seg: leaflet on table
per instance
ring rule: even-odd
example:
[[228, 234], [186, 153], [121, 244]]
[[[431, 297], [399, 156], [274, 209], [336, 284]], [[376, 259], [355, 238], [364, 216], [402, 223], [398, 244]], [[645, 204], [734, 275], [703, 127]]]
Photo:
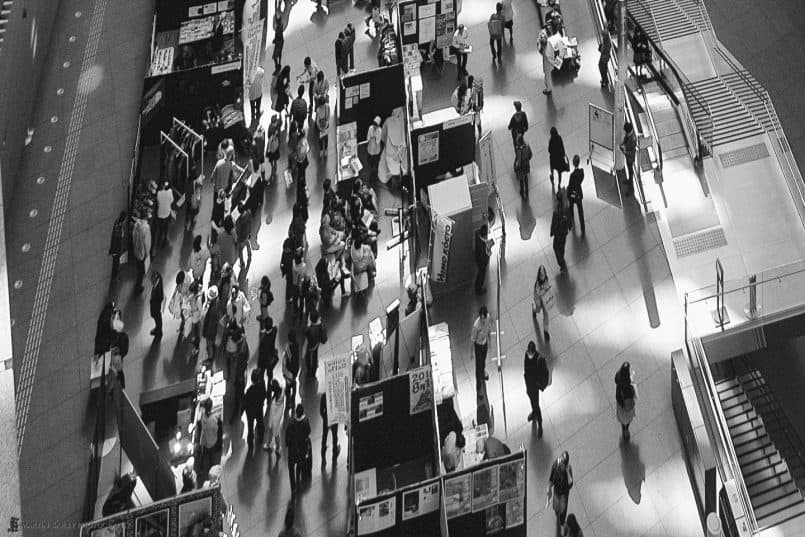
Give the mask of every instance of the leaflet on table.
[[358, 507], [358, 520], [357, 535], [366, 535], [378, 532], [394, 526], [396, 522], [396, 498], [393, 497], [373, 504]]
[[494, 465], [478, 470], [472, 473], [472, 509], [473, 513], [481, 511], [499, 502], [499, 489], [498, 466]]
[[444, 498], [446, 515], [448, 519], [471, 513], [472, 512], [471, 503], [471, 474], [468, 473], [457, 477], [444, 480]]
[[402, 519], [406, 520], [421, 516], [435, 511], [439, 509], [440, 501], [440, 486], [438, 481], [425, 486], [404, 493], [402, 498], [403, 504]]
[[510, 500], [505, 503], [506, 511], [506, 527], [507, 529], [524, 524], [524, 497], [516, 498]]

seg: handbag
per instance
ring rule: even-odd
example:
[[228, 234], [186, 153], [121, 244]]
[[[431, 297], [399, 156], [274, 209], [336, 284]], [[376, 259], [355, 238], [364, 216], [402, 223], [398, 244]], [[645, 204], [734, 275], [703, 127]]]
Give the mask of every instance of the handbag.
[[565, 154], [563, 166], [563, 170], [561, 171], [568, 172], [570, 171], [570, 165], [568, 157]]

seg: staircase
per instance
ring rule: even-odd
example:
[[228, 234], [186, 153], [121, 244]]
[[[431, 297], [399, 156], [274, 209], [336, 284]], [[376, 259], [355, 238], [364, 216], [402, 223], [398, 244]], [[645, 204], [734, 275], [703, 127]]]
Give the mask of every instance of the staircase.
[[650, 110], [663, 160], [667, 161], [684, 156], [689, 156], [688, 146], [683, 132], [681, 123], [673, 106], [668, 98], [656, 82], [644, 85], [646, 103]]
[[[688, 84], [682, 88], [686, 100], [690, 105], [690, 110], [697, 127], [703, 138], [712, 140], [712, 148], [756, 135], [763, 134], [764, 130], [755, 117], [731, 88], [725, 77], [716, 76]], [[709, 107], [709, 111], [700, 106], [692, 105], [698, 101], [705, 101]]]
[[778, 412], [769, 412], [772, 402], [764, 380], [756, 370], [733, 378], [718, 381], [716, 386], [745, 484], [748, 490], [752, 507], [760, 529], [774, 527], [798, 517], [805, 517], [805, 498], [794, 476], [802, 470], [797, 458], [793, 458], [794, 470], [790, 469], [788, 463], [772, 440], [773, 433], [784, 426]]
[[766, 109], [765, 102], [771, 102], [767, 92], [757, 80], [747, 70], [743, 70], [723, 75], [721, 77], [727, 87], [739, 98], [741, 102], [761, 125], [764, 129], [769, 131], [774, 130], [774, 124]]
[[[658, 45], [663, 41], [699, 33], [698, 28], [683, 9], [674, 1], [662, 0], [627, 0], [627, 12], [640, 26], [643, 30]], [[693, 10], [689, 14], [694, 15]]]
[[11, 15], [11, 9], [13, 4], [13, 0], [2, 0], [2, 5], [0, 8], [0, 49], [2, 48], [2, 44], [4, 40], [10, 15]]

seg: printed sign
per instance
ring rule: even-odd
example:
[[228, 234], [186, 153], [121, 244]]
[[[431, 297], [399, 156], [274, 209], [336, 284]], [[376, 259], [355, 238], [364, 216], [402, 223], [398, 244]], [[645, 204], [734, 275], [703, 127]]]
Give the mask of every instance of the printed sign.
[[516, 498], [522, 498], [524, 495], [524, 482], [525, 464], [523, 460], [515, 460], [510, 462], [499, 464], [499, 495], [500, 501], [510, 500]]
[[430, 277], [432, 281], [443, 283], [446, 281], [453, 230], [455, 221], [450, 218], [434, 214], [432, 220], [433, 239], [431, 257]]
[[354, 477], [355, 485], [355, 497], [356, 505], [368, 499], [374, 498], [377, 494], [376, 483], [376, 468], [371, 468], [361, 472], [357, 472]]
[[352, 382], [351, 377], [350, 356], [346, 356], [329, 358], [323, 360], [328, 421], [331, 425], [336, 423], [349, 425], [349, 410], [350, 390]]
[[403, 493], [402, 504], [402, 519], [407, 520], [421, 516], [438, 510], [440, 503], [440, 486], [438, 481], [422, 487]]
[[418, 165], [423, 165], [438, 161], [439, 159], [439, 130], [418, 135]]
[[453, 478], [444, 480], [444, 497], [446, 514], [448, 519], [453, 518], [467, 514], [471, 512], [471, 475], [469, 473]]
[[383, 393], [381, 392], [380, 392], [359, 398], [359, 421], [362, 422], [370, 420], [379, 417], [383, 415]]
[[243, 87], [246, 88], [250, 86], [260, 61], [260, 47], [263, 35], [265, 20], [260, 18], [260, 6], [261, 0], [246, 0], [243, 10], [242, 17], [242, 39], [244, 50], [243, 80]]
[[498, 494], [499, 490], [498, 466], [491, 466], [472, 473], [472, 511], [475, 513], [483, 510], [499, 502]]
[[409, 409], [410, 415], [417, 414], [429, 410], [433, 408], [433, 392], [432, 375], [430, 366], [428, 366], [408, 371], [409, 379]]
[[378, 532], [394, 526], [396, 522], [396, 498], [390, 498], [373, 504], [362, 506], [358, 508], [358, 520], [357, 535], [365, 535]]

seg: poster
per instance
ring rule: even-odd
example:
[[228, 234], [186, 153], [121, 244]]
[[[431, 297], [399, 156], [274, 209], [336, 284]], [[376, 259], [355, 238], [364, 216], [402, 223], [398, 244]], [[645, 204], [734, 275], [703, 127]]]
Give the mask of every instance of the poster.
[[358, 522], [357, 535], [365, 535], [378, 532], [394, 526], [396, 522], [396, 502], [394, 497], [369, 505], [358, 507]]
[[243, 55], [244, 60], [243, 67], [243, 87], [248, 88], [251, 84], [260, 62], [261, 45], [265, 20], [260, 18], [260, 0], [246, 0], [243, 8], [241, 36], [244, 50]]
[[485, 535], [493, 535], [502, 532], [506, 527], [506, 508], [505, 504], [497, 504], [487, 508], [484, 513], [484, 521]]
[[505, 505], [505, 513], [506, 527], [507, 529], [524, 524], [524, 502], [522, 497], [507, 501]]
[[441, 13], [444, 14], [452, 13], [453, 12], [454, 4], [454, 0], [441, 0]]
[[431, 17], [420, 19], [419, 24], [419, 31], [418, 42], [421, 44], [427, 44], [435, 40], [436, 36], [435, 31], [435, 16], [431, 16]]
[[372, 468], [358, 473], [354, 474], [355, 486], [355, 497], [358, 504], [365, 500], [373, 498], [377, 496], [376, 481], [376, 468]]
[[138, 517], [135, 522], [135, 537], [168, 537], [170, 516], [168, 508], [154, 512]]
[[402, 519], [407, 520], [433, 512], [439, 509], [440, 501], [440, 486], [438, 481], [407, 492], [403, 493], [403, 506]]
[[443, 283], [446, 281], [453, 230], [455, 221], [450, 218], [434, 214], [432, 220], [432, 231], [433, 235], [431, 256], [430, 279], [436, 282]]
[[496, 182], [494, 154], [494, 145], [491, 132], [488, 132], [479, 139], [480, 167], [480, 172], [481, 180], [491, 185]]
[[498, 466], [494, 465], [472, 473], [472, 509], [473, 513], [481, 511], [494, 504], [498, 503]]
[[125, 522], [119, 522], [112, 525], [100, 528], [93, 529], [90, 534], [90, 537], [125, 537], [126, 529]]
[[348, 354], [340, 357], [325, 358], [322, 362], [324, 369], [324, 377], [328, 419], [330, 424], [340, 424], [349, 425], [349, 412], [350, 390], [352, 385], [350, 359]]
[[433, 389], [431, 369], [429, 365], [421, 368], [411, 370], [408, 372], [409, 380], [409, 411], [410, 415], [416, 414], [433, 409]]
[[359, 84], [354, 86], [350, 86], [345, 88], [345, 99], [350, 100], [355, 97], [359, 96], [360, 90]]
[[446, 515], [448, 519], [454, 518], [471, 512], [471, 494], [470, 487], [471, 475], [469, 473], [453, 478], [444, 480], [444, 496]]
[[212, 2], [204, 4], [203, 9], [203, 14], [206, 15], [213, 14], [217, 12], [217, 2]]
[[436, 15], [436, 4], [428, 4], [426, 5], [419, 6], [418, 13], [418, 18], [421, 20], [425, 18], [432, 17]]
[[439, 131], [435, 131], [418, 135], [418, 165], [428, 164], [439, 160]]
[[192, 6], [188, 8], [188, 18], [198, 17], [203, 15], [203, 5], [199, 5], [197, 6]]
[[416, 4], [413, 2], [403, 6], [402, 18], [402, 22], [413, 22], [416, 18]]
[[212, 519], [212, 498], [210, 496], [187, 502], [178, 506], [178, 523], [179, 535], [193, 535], [198, 533], [204, 523]]
[[499, 464], [499, 498], [501, 502], [516, 498], [522, 498], [524, 494], [524, 479], [525, 463], [521, 460], [516, 460], [510, 462]]
[[370, 81], [365, 83], [360, 84], [360, 92], [359, 96], [361, 100], [364, 99], [369, 98], [371, 94], [371, 85]]
[[380, 392], [359, 398], [359, 421], [362, 422], [370, 420], [379, 417], [383, 415], [383, 393], [381, 392]]
[[403, 35], [405, 36], [412, 35], [416, 33], [417, 25], [416, 21], [411, 21], [409, 22], [404, 22], [403, 25]]

